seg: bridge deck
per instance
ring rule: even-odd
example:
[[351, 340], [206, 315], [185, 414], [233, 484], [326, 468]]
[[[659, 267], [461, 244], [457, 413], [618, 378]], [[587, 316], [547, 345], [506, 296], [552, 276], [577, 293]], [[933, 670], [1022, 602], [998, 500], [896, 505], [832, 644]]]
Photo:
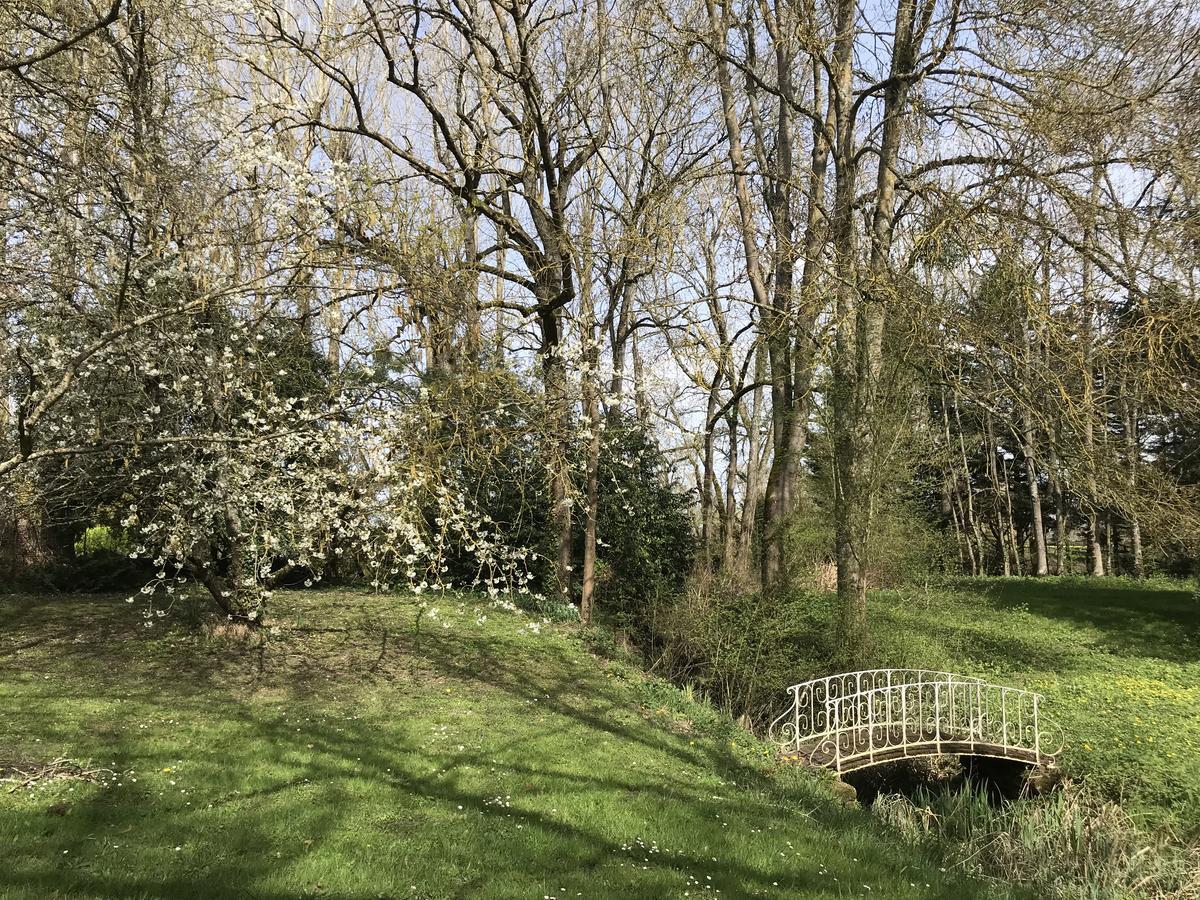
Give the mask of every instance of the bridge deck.
[[1010, 760], [1034, 766], [1045, 764], [1048, 760], [1040, 757], [1033, 751], [988, 742], [943, 740], [938, 742], [904, 744], [900, 746], [889, 746], [870, 750], [865, 746], [853, 755], [846, 752], [845, 747], [839, 764], [831, 748], [823, 749], [816, 745], [802, 746], [797, 755], [810, 764], [845, 772], [849, 772], [875, 765], [910, 758], [917, 758], [946, 755], [983, 756]]
[[925, 729], [872, 726], [850, 731], [843, 730], [837, 737], [839, 752], [835, 752], [833, 737], [808, 741], [785, 756], [796, 755], [809, 764], [848, 772], [879, 764], [903, 759], [947, 755], [987, 756], [1032, 765], [1044, 765], [1049, 759], [1031, 749], [976, 739], [968, 735], [937, 735], [934, 729]]

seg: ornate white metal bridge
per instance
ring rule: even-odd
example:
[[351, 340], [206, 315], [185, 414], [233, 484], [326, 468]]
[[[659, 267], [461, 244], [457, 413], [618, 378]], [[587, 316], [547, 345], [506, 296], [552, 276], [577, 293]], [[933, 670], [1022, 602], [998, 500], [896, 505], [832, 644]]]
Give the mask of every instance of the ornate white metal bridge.
[[770, 725], [770, 734], [783, 753], [823, 767], [846, 772], [902, 758], [956, 754], [1002, 758], [1040, 766], [1051, 765], [1062, 746], [1062, 731], [1045, 723], [1039, 712], [1041, 695], [948, 672], [901, 669], [879, 669], [834, 675], [789, 687], [791, 705]]

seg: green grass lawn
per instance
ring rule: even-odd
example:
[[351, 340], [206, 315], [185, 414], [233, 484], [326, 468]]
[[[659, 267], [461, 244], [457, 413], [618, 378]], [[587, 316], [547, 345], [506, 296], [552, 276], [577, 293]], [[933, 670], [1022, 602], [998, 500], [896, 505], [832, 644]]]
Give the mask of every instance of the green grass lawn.
[[1129, 812], [1152, 826], [1166, 826], [1190, 841], [1200, 838], [1200, 611], [1187, 585], [1137, 582], [1117, 579], [962, 579], [937, 590], [881, 592], [872, 598], [876, 659], [991, 676], [1002, 683], [1031, 688], [1045, 694], [1044, 712], [1064, 728], [1066, 740], [1061, 763], [1066, 772], [1120, 801]]
[[[971, 897], [986, 891], [888, 832], [865, 811], [842, 807], [815, 775], [779, 767], [765, 748], [680, 692], [624, 666], [589, 655], [572, 628], [532, 625], [529, 617], [446, 596], [417, 628], [414, 599], [316, 591], [278, 595], [275, 631], [252, 637], [189, 630], [180, 611], [144, 628], [140, 608], [114, 598], [0, 597], [0, 773], [10, 777], [66, 758], [91, 776], [0, 783], [0, 897], [97, 897], [392, 898]], [[1099, 676], [1070, 682], [1097, 693], [1122, 687]], [[1002, 597], [979, 600], [997, 617], [1005, 615]], [[1063, 660], [1082, 650], [1063, 646]]]

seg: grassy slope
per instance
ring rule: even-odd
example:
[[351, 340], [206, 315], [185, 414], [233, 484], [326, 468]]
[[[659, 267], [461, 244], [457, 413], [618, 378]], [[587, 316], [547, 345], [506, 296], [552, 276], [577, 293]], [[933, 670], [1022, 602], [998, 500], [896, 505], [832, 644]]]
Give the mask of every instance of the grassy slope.
[[1200, 837], [1200, 611], [1188, 591], [1177, 584], [1068, 578], [962, 580], [934, 592], [882, 592], [874, 598], [874, 627], [879, 658], [992, 676], [1002, 682], [1036, 689], [1048, 698], [1044, 709], [1066, 731], [1063, 768], [1117, 798], [1131, 812], [1154, 824], [1170, 826], [1193, 838]]
[[136, 609], [114, 599], [0, 597], [0, 768], [68, 757], [116, 772], [98, 783], [64, 779], [0, 794], [0, 897], [597, 897], [601, 898], [909, 896], [963, 898], [979, 893], [975, 886], [900, 843], [860, 811], [839, 806], [813, 775], [773, 770], [764, 749], [671, 689], [618, 664], [599, 662], [567, 629], [532, 633], [525, 618], [443, 597], [439, 617], [415, 631], [412, 599], [310, 592], [279, 597], [281, 633], [254, 640], [193, 635], [169, 616], [144, 629]]

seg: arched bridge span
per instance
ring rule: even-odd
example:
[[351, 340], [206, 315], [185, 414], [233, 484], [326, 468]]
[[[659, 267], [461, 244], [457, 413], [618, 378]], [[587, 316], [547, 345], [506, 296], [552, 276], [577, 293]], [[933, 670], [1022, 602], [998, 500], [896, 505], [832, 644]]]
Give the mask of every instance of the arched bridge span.
[[1039, 766], [1051, 766], [1062, 745], [1061, 731], [1045, 721], [1040, 709], [1042, 697], [1036, 693], [953, 673], [906, 669], [877, 669], [829, 676], [789, 687], [790, 705], [770, 726], [770, 738], [779, 745], [782, 754], [843, 773], [903, 758], [956, 754], [1001, 758]]

